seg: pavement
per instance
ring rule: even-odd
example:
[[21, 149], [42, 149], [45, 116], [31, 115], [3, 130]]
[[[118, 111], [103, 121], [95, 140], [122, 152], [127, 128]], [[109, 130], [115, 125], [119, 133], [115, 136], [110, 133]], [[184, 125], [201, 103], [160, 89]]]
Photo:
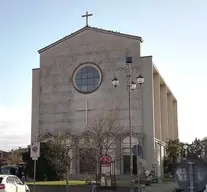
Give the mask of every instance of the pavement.
[[173, 182], [168, 182], [164, 183], [152, 184], [151, 186], [147, 186], [146, 188], [146, 192], [173, 192], [174, 189], [175, 191], [175, 183]]

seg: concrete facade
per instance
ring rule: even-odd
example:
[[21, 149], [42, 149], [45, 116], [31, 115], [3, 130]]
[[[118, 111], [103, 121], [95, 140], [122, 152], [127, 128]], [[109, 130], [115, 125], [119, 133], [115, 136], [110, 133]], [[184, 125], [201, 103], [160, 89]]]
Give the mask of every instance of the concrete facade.
[[[84, 27], [78, 31], [40, 50], [40, 69], [33, 69], [32, 108], [32, 142], [36, 140], [37, 136], [41, 136], [47, 133], [53, 132], [66, 131], [71, 128], [74, 132], [79, 132], [85, 129], [87, 122], [91, 119], [99, 112], [101, 108], [110, 109], [114, 107], [118, 108], [120, 112], [120, 121], [123, 126], [128, 127], [128, 93], [126, 87], [126, 78], [123, 72], [117, 73], [117, 77], [120, 81], [120, 85], [116, 88], [112, 86], [111, 81], [117, 68], [124, 67], [126, 55], [130, 55], [133, 60], [132, 67], [138, 66], [139, 70], [133, 73], [133, 79], [136, 79], [137, 74], [141, 72], [145, 79], [144, 84], [132, 92], [132, 119], [133, 131], [140, 136], [134, 136], [134, 143], [137, 144], [137, 139], [144, 135], [143, 143], [144, 149], [144, 156], [147, 163], [147, 167], [151, 169], [154, 164], [157, 164], [157, 153], [155, 147], [157, 143], [163, 143], [169, 138], [173, 139], [178, 138], [177, 109], [177, 101], [155, 67], [152, 60], [152, 56], [140, 57], [140, 45], [142, 41], [141, 37], [133, 36], [99, 29], [90, 27]], [[73, 85], [73, 74], [77, 67], [86, 63], [98, 66], [102, 74], [102, 80], [100, 85], [97, 90], [89, 94], [84, 94], [76, 90]], [[129, 144], [122, 141], [117, 143], [117, 148], [116, 153], [124, 153], [129, 154]], [[123, 174], [123, 163], [120, 162], [116, 164], [117, 174]], [[77, 161], [73, 163], [73, 173], [78, 173]], [[123, 149], [124, 144], [125, 150]]]
[[178, 131], [178, 126], [177, 105], [177, 100], [168, 86], [165, 82], [163, 78], [158, 71], [154, 65], [153, 75], [154, 87], [154, 102], [155, 122], [155, 131], [156, 135], [155, 137], [161, 141], [165, 142], [169, 139], [177, 139], [179, 138]]
[[155, 169], [158, 177], [163, 176], [163, 171], [164, 149], [166, 145], [167, 140], [172, 139], [179, 139], [178, 130], [178, 126], [177, 105], [177, 101], [173, 94], [158, 71], [155, 66], [152, 67], [154, 67], [153, 71], [154, 91], [154, 100], [155, 132]]

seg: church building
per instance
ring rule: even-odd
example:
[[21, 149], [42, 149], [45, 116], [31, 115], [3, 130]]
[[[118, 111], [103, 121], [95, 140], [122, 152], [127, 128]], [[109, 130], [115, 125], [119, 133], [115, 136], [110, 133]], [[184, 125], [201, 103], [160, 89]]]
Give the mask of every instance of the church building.
[[[32, 111], [31, 142], [37, 141], [37, 138], [48, 133], [59, 132], [63, 132], [70, 128], [77, 132], [79, 132], [85, 128], [89, 120], [94, 117], [101, 108], [109, 109], [118, 104], [121, 115], [120, 123], [127, 128], [129, 125], [129, 99], [127, 87], [127, 78], [125, 72], [120, 70], [116, 72], [117, 69], [126, 67], [126, 57], [131, 57], [132, 61], [132, 67], [137, 69], [132, 74], [132, 79], [135, 80], [138, 74], [142, 74], [145, 82], [141, 85], [137, 84], [137, 88], [131, 91], [131, 106], [132, 126], [133, 132], [138, 133], [141, 138], [139, 142], [143, 144], [144, 154], [147, 168], [151, 169], [156, 167], [158, 177], [162, 176], [163, 168], [162, 168], [164, 153], [165, 142], [169, 139], [178, 139], [177, 100], [158, 71], [153, 62], [153, 56], [141, 56], [140, 46], [143, 41], [142, 37], [91, 27], [87, 25], [75, 32], [39, 50], [40, 60], [40, 68], [33, 69], [32, 86]], [[126, 165], [127, 158], [129, 155], [129, 138], [127, 137], [119, 144], [121, 158], [120, 162], [116, 162], [116, 174], [127, 174], [129, 171]], [[78, 159], [72, 165], [72, 174], [80, 174], [80, 169]], [[116, 88], [111, 84], [115, 74], [120, 83]], [[137, 137], [132, 137], [132, 145], [137, 144]]]

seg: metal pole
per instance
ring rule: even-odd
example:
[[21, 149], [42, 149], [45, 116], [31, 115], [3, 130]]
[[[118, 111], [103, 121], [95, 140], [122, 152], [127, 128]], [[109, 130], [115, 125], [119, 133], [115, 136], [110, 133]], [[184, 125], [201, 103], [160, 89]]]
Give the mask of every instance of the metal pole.
[[140, 192], [140, 183], [139, 170], [139, 151], [138, 147], [139, 143], [138, 141], [137, 148], [137, 182], [138, 192]]
[[86, 107], [85, 105], [86, 114], [86, 118], [85, 116], [86, 120], [86, 127], [88, 124], [88, 101], [86, 101]]
[[[144, 132], [144, 114], [143, 116], [144, 110], [144, 100], [143, 91], [143, 87], [144, 86], [140, 85], [141, 103], [142, 103], [141, 110], [141, 118], [142, 122], [141, 129], [140, 133], [141, 131], [141, 136], [144, 136], [142, 135]], [[144, 143], [142, 142], [141, 146], [144, 146]], [[143, 137], [142, 140], [143, 142]], [[143, 151], [144, 153], [144, 150]], [[144, 154], [143, 155], [144, 157]]]
[[33, 192], [37, 191], [35, 190], [36, 184], [35, 186], [36, 176], [36, 160], [34, 160], [34, 172], [33, 185]]
[[[132, 127], [131, 122], [132, 124], [131, 120], [132, 122], [131, 115], [131, 91], [130, 91], [129, 92], [129, 129], [130, 135], [129, 136], [130, 150], [130, 174], [132, 177], [133, 173], [133, 163], [132, 148]], [[129, 91], [130, 89], [130, 88], [129, 86]]]
[[189, 192], [194, 192], [194, 183], [193, 170], [193, 162], [189, 162], [188, 165], [189, 163], [189, 186], [190, 184], [189, 188]]
[[[144, 131], [144, 120], [143, 116], [144, 118], [143, 111], [144, 113], [143, 105], [144, 107], [143, 98], [144, 98], [143, 96], [143, 92], [142, 88], [143, 90], [142, 84], [140, 84], [140, 92], [142, 104], [141, 109], [141, 116], [142, 124], [140, 132], [141, 133], [140, 138], [138, 133], [138, 143], [137, 148], [138, 151], [138, 147], [139, 143], [141, 143], [140, 145], [143, 147], [144, 146], [143, 139], [142, 135]], [[141, 192], [140, 185], [139, 168], [140, 170], [139, 161], [139, 155], [138, 155], [137, 156], [137, 172], [138, 188], [138, 192]], [[140, 56], [140, 66], [139, 70], [141, 71], [139, 71], [141, 74], [142, 70], [142, 61]], [[143, 155], [142, 153], [142, 158], [144, 158], [144, 154]], [[144, 153], [144, 149], [143, 151], [142, 149], [143, 153]], [[138, 154], [138, 152], [137, 150], [137, 154]]]
[[133, 176], [133, 163], [132, 148], [132, 123], [131, 108], [131, 88], [130, 84], [131, 86], [132, 76], [132, 72], [130, 63], [128, 64], [129, 74], [127, 74], [128, 78], [128, 88], [129, 104], [129, 130], [130, 134], [129, 138], [130, 148], [130, 175]]

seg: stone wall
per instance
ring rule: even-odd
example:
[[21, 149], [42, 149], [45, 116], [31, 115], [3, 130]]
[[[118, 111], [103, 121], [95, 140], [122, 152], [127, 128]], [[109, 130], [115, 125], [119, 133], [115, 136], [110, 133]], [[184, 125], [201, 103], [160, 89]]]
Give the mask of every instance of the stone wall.
[[[40, 134], [44, 134], [46, 132], [65, 131], [72, 128], [75, 131], [82, 131], [85, 127], [85, 114], [84, 110], [79, 110], [85, 108], [86, 101], [88, 101], [88, 108], [93, 110], [88, 111], [88, 120], [92, 119], [99, 111], [101, 107], [110, 108], [113, 106], [119, 106], [120, 110], [120, 120], [122, 125], [128, 126], [128, 94], [126, 91], [126, 75], [122, 72], [118, 72], [117, 76], [120, 80], [120, 85], [116, 89], [112, 87], [111, 80], [113, 79], [115, 70], [119, 67], [125, 67], [125, 59], [127, 50], [129, 50], [129, 54], [133, 57], [133, 65], [140, 65], [140, 42], [133, 39], [126, 38], [87, 30], [40, 54], [40, 111], [39, 118]], [[80, 93], [73, 88], [72, 76], [75, 69], [81, 64], [86, 63], [86, 62], [93, 63], [97, 65], [102, 70], [103, 80], [99, 88], [94, 92], [90, 94], [84, 94]], [[139, 89], [133, 91], [132, 98], [133, 105], [132, 110], [133, 125], [136, 131], [140, 129], [141, 123], [141, 113], [140, 108], [141, 104], [140, 93]], [[137, 74], [136, 70], [132, 77], [136, 78]]]

